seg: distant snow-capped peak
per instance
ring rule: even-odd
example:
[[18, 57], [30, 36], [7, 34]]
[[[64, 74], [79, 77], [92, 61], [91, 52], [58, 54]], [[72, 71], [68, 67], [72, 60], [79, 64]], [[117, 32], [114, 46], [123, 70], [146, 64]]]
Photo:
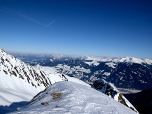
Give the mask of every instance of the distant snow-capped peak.
[[133, 63], [137, 63], [141, 64], [145, 62], [141, 59], [140, 59], [133, 57], [127, 57], [129, 56], [123, 58], [117, 59], [112, 60], [115, 62], [124, 62]]
[[121, 58], [117, 58], [107, 57], [99, 57], [91, 56], [87, 56], [85, 60], [99, 61], [104, 62], [121, 62], [132, 63], [145, 64], [152, 65], [152, 60], [150, 59], [141, 59], [133, 57], [129, 57], [129, 56]]

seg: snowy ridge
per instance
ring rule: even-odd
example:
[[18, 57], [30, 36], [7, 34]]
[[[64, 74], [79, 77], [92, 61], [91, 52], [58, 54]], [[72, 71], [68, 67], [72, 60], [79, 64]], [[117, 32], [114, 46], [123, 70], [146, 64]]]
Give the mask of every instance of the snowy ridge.
[[[40, 86], [44, 86], [46, 87], [51, 84], [49, 81], [49, 79], [44, 77], [45, 73], [33, 67], [28, 64], [26, 64], [13, 56], [10, 55], [5, 52], [1, 49], [0, 52], [0, 70], [1, 76], [10, 76], [14, 77], [14, 76], [24, 80], [29, 83], [33, 86], [35, 87]], [[2, 80], [1, 85], [3, 82]], [[9, 86], [10, 88], [12, 87], [10, 86]]]
[[61, 81], [63, 82], [58, 82], [50, 86], [49, 87], [49, 88], [44, 91], [41, 92], [32, 99], [29, 103], [29, 104], [22, 108], [17, 111], [16, 111], [9, 114], [21, 114], [19, 113], [26, 114], [28, 113], [33, 114], [39, 114], [44, 113], [49, 114], [47, 113], [58, 114], [104, 114], [111, 114], [109, 113], [118, 114], [135, 114], [137, 113], [133, 111], [127, 107], [121, 104], [110, 98], [106, 95], [92, 88], [76, 83], [68, 81]]
[[39, 92], [43, 90], [50, 85], [56, 82], [61, 81], [68, 81], [68, 80], [90, 86], [87, 84], [86, 83], [74, 78], [75, 79], [72, 78], [57, 72], [57, 71], [49, 67], [42, 67], [38, 65], [37, 65], [34, 67], [33, 67], [28, 64], [26, 64], [15, 57], [8, 54], [4, 51], [5, 50], [0, 49], [0, 105], [6, 106], [5, 105], [9, 106], [11, 103], [16, 102], [24, 101], [28, 101]]
[[[42, 91], [45, 87], [50, 85], [51, 83], [48, 78], [48, 75], [46, 79], [44, 76], [45, 75], [43, 71], [38, 70], [35, 68], [27, 64], [26, 64], [13, 56], [10, 55], [1, 49], [0, 50], [0, 105], [6, 106], [5, 105], [9, 106], [10, 104], [14, 102], [25, 101], [29, 100], [36, 94], [40, 91]], [[26, 93], [26, 97], [25, 95]]]
[[122, 62], [132, 63], [145, 64], [152, 65], [152, 60], [150, 59], [141, 59], [133, 57], [127, 57], [129, 56], [122, 58], [117, 58], [103, 57], [93, 57], [87, 56], [85, 60], [99, 61], [106, 62], [115, 62], [113, 63]]

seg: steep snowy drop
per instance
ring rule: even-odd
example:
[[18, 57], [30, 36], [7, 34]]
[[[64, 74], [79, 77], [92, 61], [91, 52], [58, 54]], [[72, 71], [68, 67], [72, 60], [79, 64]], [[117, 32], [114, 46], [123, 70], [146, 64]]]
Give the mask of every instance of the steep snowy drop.
[[10, 113], [11, 114], [21, 114], [19, 113], [26, 114], [43, 114], [41, 113], [50, 114], [48, 113], [53, 114], [138, 114], [129, 108], [121, 104], [110, 98], [106, 95], [92, 88], [74, 82], [66, 81], [61, 81], [63, 82], [58, 82], [50, 86], [45, 90], [41, 92], [32, 99], [26, 106], [18, 108], [20, 110]]
[[93, 83], [92, 87], [101, 92], [116, 100], [118, 102], [119, 102], [124, 105], [128, 107], [133, 110], [133, 111], [138, 112], [134, 106], [123, 96], [115, 86], [111, 83], [106, 82], [104, 79], [99, 79], [101, 80], [97, 80]]

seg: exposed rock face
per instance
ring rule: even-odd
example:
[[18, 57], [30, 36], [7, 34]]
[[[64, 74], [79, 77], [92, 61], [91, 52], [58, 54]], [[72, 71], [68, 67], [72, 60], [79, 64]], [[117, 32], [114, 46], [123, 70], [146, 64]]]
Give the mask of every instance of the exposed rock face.
[[49, 105], [50, 104], [46, 102], [44, 103], [41, 104], [45, 106]]
[[97, 80], [93, 83], [92, 87], [102, 92], [102, 93], [106, 93], [105, 94], [112, 97], [112, 98], [116, 97], [114, 96], [119, 92], [113, 88], [110, 84], [111, 83], [107, 83], [105, 80], [101, 79], [102, 80]]
[[52, 93], [51, 96], [52, 96], [54, 101], [60, 99], [63, 94], [64, 93]]

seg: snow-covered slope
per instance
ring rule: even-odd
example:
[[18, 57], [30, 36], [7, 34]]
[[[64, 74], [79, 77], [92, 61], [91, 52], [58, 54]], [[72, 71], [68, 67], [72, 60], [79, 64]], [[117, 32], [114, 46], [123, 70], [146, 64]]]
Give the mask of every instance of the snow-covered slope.
[[76, 114], [119, 114], [138, 114], [129, 108], [121, 104], [110, 98], [106, 95], [92, 88], [85, 86], [84, 85], [68, 81], [61, 81], [63, 82], [58, 82], [50, 86], [49, 87], [49, 88], [44, 91], [41, 92], [32, 99], [29, 103], [29, 104], [15, 112], [10, 113], [13, 114], [21, 114], [19, 113], [26, 114], [43, 114], [41, 113], [50, 114]]
[[87, 85], [86, 83], [74, 78], [72, 78], [57, 72], [56, 70], [52, 69], [49, 67], [42, 67], [38, 65], [33, 67], [28, 64], [26, 64], [15, 57], [8, 54], [4, 51], [5, 50], [0, 49], [0, 105], [6, 106], [5, 105], [9, 106], [11, 103], [16, 102], [24, 101], [28, 101], [39, 92], [43, 90], [50, 85], [56, 82], [61, 81], [68, 81], [68, 80]]

